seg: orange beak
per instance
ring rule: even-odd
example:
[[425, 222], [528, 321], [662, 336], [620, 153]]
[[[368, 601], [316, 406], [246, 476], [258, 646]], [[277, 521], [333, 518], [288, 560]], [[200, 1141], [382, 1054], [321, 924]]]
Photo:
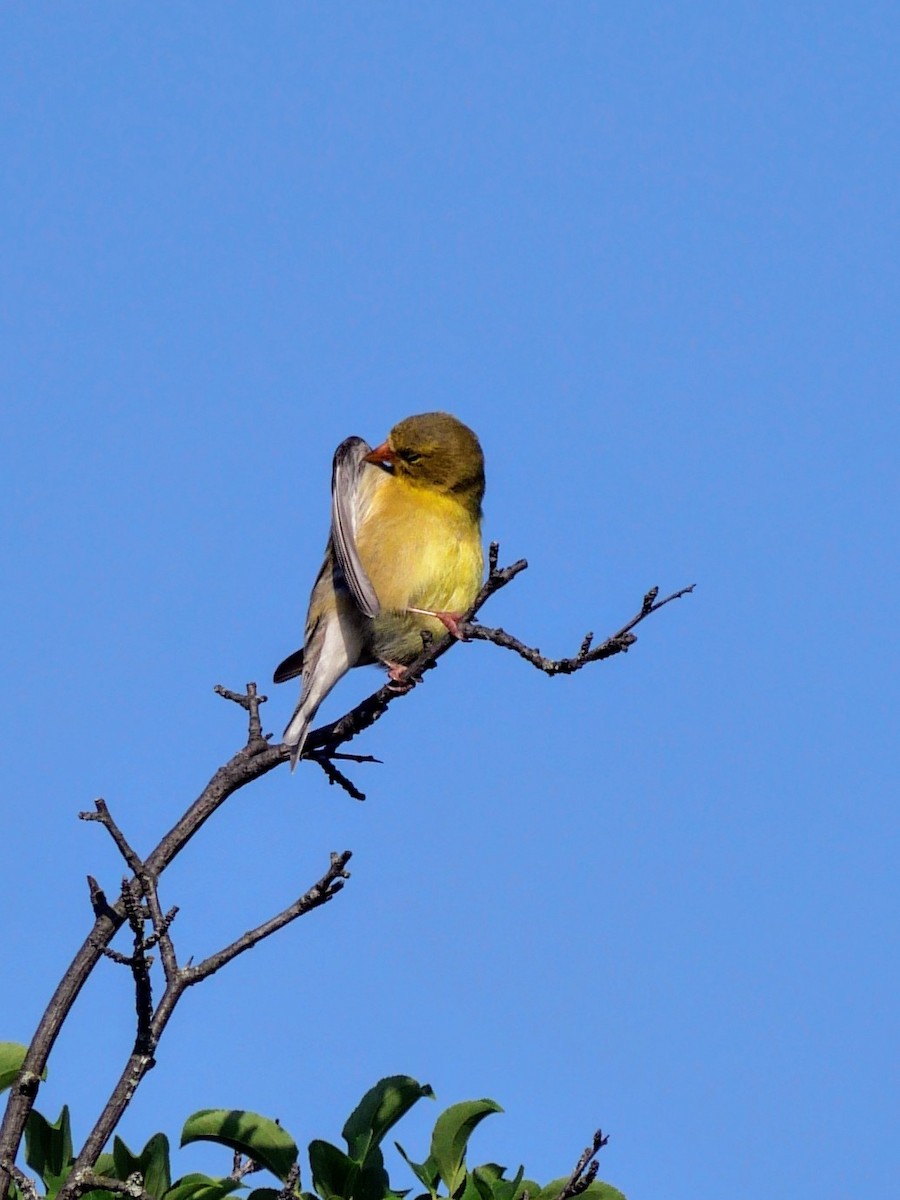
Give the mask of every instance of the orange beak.
[[387, 441], [386, 441], [363, 456], [363, 461], [375, 464], [393, 466], [395, 462], [395, 456]]

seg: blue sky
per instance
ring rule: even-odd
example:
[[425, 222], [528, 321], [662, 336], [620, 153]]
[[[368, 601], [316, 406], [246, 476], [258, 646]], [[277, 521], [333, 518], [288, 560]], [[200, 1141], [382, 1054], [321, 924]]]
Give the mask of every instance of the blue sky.
[[[0, 752], [6, 872], [0, 1037], [25, 1040], [89, 922], [85, 874], [114, 890], [122, 869], [98, 829], [75, 818], [102, 794], [140, 851], [149, 849], [243, 738], [241, 717], [210, 690], [259, 680], [267, 728], [281, 732], [296, 692], [268, 685], [274, 665], [296, 645], [327, 530], [331, 452], [348, 433], [376, 441], [408, 413], [447, 408], [479, 431], [489, 464], [484, 535], [532, 565], [482, 616], [559, 655], [624, 623], [649, 586], [699, 588], [643, 626], [632, 653], [569, 679], [547, 679], [489, 645], [460, 646], [358, 746], [385, 761], [354, 773], [370, 798], [357, 805], [310, 767], [282, 769], [234, 799], [164, 878], [163, 903], [182, 906], [175, 930], [181, 956], [206, 954], [286, 903], [320, 874], [331, 849], [353, 848], [353, 877], [340, 897], [185, 999], [122, 1132], [132, 1144], [203, 1106], [248, 1106], [278, 1117], [301, 1140], [333, 1138], [360, 1093], [380, 1075], [404, 1071], [433, 1084], [441, 1104], [487, 1094], [507, 1108], [478, 1130], [472, 1152], [548, 1179], [567, 1170], [598, 1124], [612, 1136], [601, 1171], [633, 1200], [669, 1197], [895, 1195], [898, 1175], [897, 781], [898, 104], [899, 19], [894, 5], [309, 4], [6, 5], [0, 18], [2, 441], [6, 732]], [[91, 982], [58, 1046], [39, 1107], [52, 1116], [66, 1099], [83, 1136], [133, 1036], [129, 979], [109, 962]], [[375, 670], [352, 672], [322, 712], [333, 716], [379, 684]], [[421, 1106], [398, 1131], [407, 1150], [423, 1153], [435, 1108]]]

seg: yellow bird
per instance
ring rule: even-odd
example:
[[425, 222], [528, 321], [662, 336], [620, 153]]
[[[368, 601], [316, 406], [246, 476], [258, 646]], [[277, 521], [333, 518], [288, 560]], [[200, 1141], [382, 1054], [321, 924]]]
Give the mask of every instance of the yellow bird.
[[484, 566], [480, 526], [485, 485], [483, 453], [475, 433], [452, 415], [439, 412], [409, 417], [395, 425], [385, 442], [372, 450], [362, 438], [349, 437], [336, 450], [333, 467], [331, 532], [323, 563], [312, 590], [306, 623], [304, 647], [284, 660], [273, 673], [276, 684], [301, 675], [301, 697], [283, 736], [291, 751], [292, 770], [301, 755], [309, 727], [322, 701], [350, 667], [381, 662], [396, 681], [423, 650], [422, 632], [427, 630], [436, 641], [460, 634], [456, 623], [474, 600], [482, 583]]

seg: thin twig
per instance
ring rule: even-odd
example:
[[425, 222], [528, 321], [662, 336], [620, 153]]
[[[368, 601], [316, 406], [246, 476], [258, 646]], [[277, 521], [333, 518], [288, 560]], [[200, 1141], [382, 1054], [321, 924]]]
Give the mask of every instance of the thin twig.
[[115, 950], [110, 947], [103, 947], [102, 951], [103, 956], [117, 965], [125, 966], [131, 970], [133, 962], [133, 957]]
[[317, 763], [322, 769], [326, 775], [330, 785], [338, 785], [354, 799], [361, 802], [366, 800], [366, 795], [341, 771], [337, 768], [327, 755], [312, 755], [310, 760]]
[[98, 1174], [92, 1171], [83, 1171], [78, 1174], [78, 1178], [70, 1184], [68, 1180], [66, 1184], [67, 1194], [75, 1200], [89, 1191], [98, 1190], [106, 1191], [135, 1200], [154, 1200], [150, 1193], [146, 1191], [137, 1172], [124, 1181]]
[[638, 640], [631, 630], [649, 616], [671, 602], [693, 592], [696, 585], [691, 585], [675, 592], [660, 601], [654, 601], [659, 589], [654, 587], [645, 595], [640, 611], [620, 629], [597, 647], [592, 648], [593, 633], [586, 634], [576, 655], [572, 657], [554, 660], [543, 656], [539, 649], [528, 647], [518, 639], [501, 629], [485, 627], [479, 624], [469, 623], [460, 626], [467, 638], [489, 642], [500, 647], [511, 650], [547, 675], [572, 674], [591, 663], [603, 660], [626, 651]]
[[261, 1165], [251, 1158], [244, 1160], [240, 1150], [235, 1150], [233, 1156], [233, 1163], [232, 1170], [228, 1177], [228, 1181], [237, 1184], [241, 1182], [247, 1175], [258, 1171], [262, 1169]]
[[329, 902], [343, 887], [349, 873], [345, 868], [352, 855], [350, 851], [340, 853], [332, 852], [329, 868], [320, 879], [291, 905], [278, 914], [243, 935], [228, 946], [207, 958], [197, 965], [183, 968], [179, 975], [185, 986], [192, 986], [216, 972], [233, 959], [256, 945], [264, 939], [306, 913]]
[[603, 1135], [601, 1130], [597, 1130], [593, 1137], [591, 1145], [584, 1150], [568, 1180], [554, 1200], [570, 1200], [586, 1191], [597, 1175], [599, 1166], [596, 1157], [601, 1149], [608, 1143], [608, 1136]]
[[235, 692], [220, 685], [215, 685], [213, 690], [222, 697], [243, 707], [249, 713], [248, 730], [248, 745], [265, 740], [263, 736], [259, 709], [261, 704], [267, 702], [267, 696], [257, 694], [257, 684], [251, 681], [247, 686], [247, 692], [243, 694]]
[[0, 1164], [0, 1168], [7, 1172], [27, 1200], [41, 1200], [35, 1181], [26, 1175], [10, 1160], [4, 1159]]
[[277, 1195], [277, 1200], [293, 1200], [300, 1191], [300, 1167], [298, 1162], [295, 1162], [289, 1169], [283, 1185]]
[[152, 983], [150, 976], [151, 957], [147, 955], [147, 948], [144, 936], [144, 924], [145, 916], [140, 903], [131, 890], [128, 879], [122, 881], [122, 898], [133, 935], [133, 952], [128, 964], [132, 972], [135, 986], [135, 1002], [137, 1025], [133, 1054], [152, 1056], [151, 1027], [153, 1014]]
[[334, 760], [351, 761], [357, 763], [372, 763], [382, 765], [382, 760], [372, 755], [360, 755], [334, 751], [328, 752], [323, 751], [310, 756], [322, 769], [328, 778], [330, 785], [338, 785], [354, 799], [361, 802], [366, 800], [366, 795], [340, 770], [334, 764]]
[[[96, 821], [106, 828], [139, 884], [146, 901], [154, 933], [152, 937], [143, 941], [143, 949], [147, 950], [158, 943], [167, 980], [177, 970], [177, 963], [173, 944], [169, 932], [169, 927], [178, 911], [177, 905], [163, 915], [159, 901], [156, 881], [148, 871], [144, 863], [130, 845], [112, 816], [104, 799], [99, 797], [95, 802], [95, 812], [80, 812], [79, 818], [86, 821]], [[96, 915], [100, 901], [105, 902], [105, 897], [94, 880], [88, 876], [92, 891], [92, 904]], [[131, 883], [127, 880], [123, 886], [122, 901], [128, 911], [125, 888], [131, 889]]]
[[89, 822], [94, 821], [98, 822], [106, 828], [115, 843], [127, 865], [136, 877], [143, 871], [143, 863], [130, 845], [119, 827], [110, 814], [107, 804], [103, 798], [99, 798], [95, 800], [95, 812], [79, 812], [79, 819]]
[[104, 919], [115, 921], [117, 917], [115, 909], [109, 904], [104, 891], [93, 876], [87, 875], [87, 881], [89, 889], [91, 906], [98, 921]]
[[164, 914], [161, 909], [156, 882], [145, 870], [140, 876], [140, 880], [150, 916], [153, 933], [146, 941], [145, 947], [150, 948], [155, 945], [159, 945], [165, 978], [168, 984], [177, 974], [178, 968], [175, 949], [169, 930], [172, 923], [179, 910], [177, 906], [173, 906]]

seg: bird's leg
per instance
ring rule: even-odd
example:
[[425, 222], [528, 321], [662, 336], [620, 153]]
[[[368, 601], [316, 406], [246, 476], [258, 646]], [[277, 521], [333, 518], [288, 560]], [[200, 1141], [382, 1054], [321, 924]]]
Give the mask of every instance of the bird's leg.
[[392, 689], [400, 694], [402, 694], [412, 689], [417, 681], [406, 678], [407, 672], [407, 667], [401, 664], [387, 661], [383, 664], [388, 668], [389, 682]]
[[441, 622], [452, 636], [458, 640], [466, 640], [459, 624], [464, 614], [449, 612], [441, 610], [427, 610], [409, 607], [406, 611], [419, 614], [432, 616]]

